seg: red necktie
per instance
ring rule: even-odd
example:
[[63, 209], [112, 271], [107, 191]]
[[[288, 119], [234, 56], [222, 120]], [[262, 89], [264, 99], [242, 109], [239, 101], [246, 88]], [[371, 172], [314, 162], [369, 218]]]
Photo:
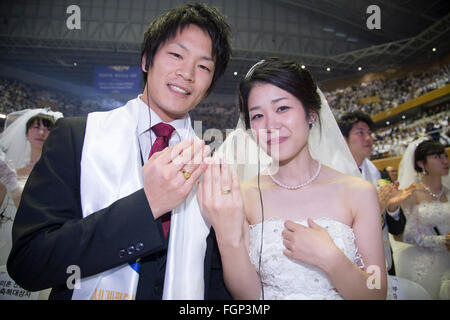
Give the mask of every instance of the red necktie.
[[[163, 123], [159, 123], [151, 127], [157, 138], [153, 144], [148, 158], [150, 159], [154, 152], [158, 152], [166, 148], [168, 145], [169, 140], [172, 134], [175, 129], [171, 125]], [[170, 220], [171, 212], [169, 212], [164, 214], [161, 218], [163, 229], [166, 238], [170, 228]]]

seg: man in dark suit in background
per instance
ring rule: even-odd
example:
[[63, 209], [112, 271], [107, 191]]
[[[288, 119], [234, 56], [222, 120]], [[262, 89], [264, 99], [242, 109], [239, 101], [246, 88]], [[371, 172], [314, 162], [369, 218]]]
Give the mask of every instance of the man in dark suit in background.
[[[207, 167], [204, 163], [192, 161], [196, 157], [201, 159], [210, 152], [204, 142], [194, 138], [188, 112], [210, 93], [219, 77], [223, 75], [231, 55], [230, 28], [224, 17], [217, 9], [201, 4], [194, 4], [172, 9], [152, 22], [145, 34], [141, 52], [141, 62], [145, 86], [143, 93], [120, 108], [107, 112], [89, 114], [87, 119], [77, 118], [58, 120], [44, 147], [42, 157], [33, 170], [26, 185], [13, 227], [13, 247], [7, 263], [8, 273], [23, 288], [34, 291], [52, 287], [50, 299], [108, 299], [113, 298], [162, 299], [167, 279], [175, 278], [178, 274], [166, 274], [169, 240], [175, 233], [167, 235], [170, 212], [176, 210], [195, 211], [196, 199], [190, 199], [195, 183]], [[189, 291], [183, 298], [227, 299], [231, 298], [224, 286], [220, 259], [213, 229], [208, 229], [204, 255], [200, 268], [204, 268], [204, 284], [197, 289], [198, 283], [191, 284], [193, 295]], [[81, 287], [71, 287], [68, 283], [68, 266], [77, 266], [81, 272]], [[129, 282], [136, 281], [135, 296], [122, 286], [131, 286]], [[138, 273], [137, 280], [126, 280], [114, 272], [123, 272], [132, 279]], [[111, 291], [100, 286], [112, 284]], [[186, 240], [196, 234], [186, 234]], [[167, 297], [178, 297], [176, 292]], [[170, 280], [178, 286], [180, 281]]]
[[372, 151], [373, 142], [372, 133], [375, 126], [369, 115], [359, 111], [349, 112], [341, 116], [338, 122], [339, 127], [360, 170], [363, 178], [372, 183], [377, 188], [382, 217], [382, 227], [387, 268], [389, 275], [395, 275], [395, 268], [392, 256], [392, 251], [389, 240], [388, 232], [395, 236], [403, 233], [406, 223], [406, 219], [402, 210], [399, 204], [412, 194], [412, 189], [398, 190], [396, 185], [392, 184], [381, 186], [377, 183], [381, 178], [381, 173], [369, 159]]

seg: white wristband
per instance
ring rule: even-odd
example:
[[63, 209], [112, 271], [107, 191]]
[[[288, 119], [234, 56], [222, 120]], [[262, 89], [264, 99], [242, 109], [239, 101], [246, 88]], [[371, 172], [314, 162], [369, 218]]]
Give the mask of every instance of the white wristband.
[[400, 206], [398, 206], [398, 208], [393, 212], [389, 211], [388, 207], [386, 207], [386, 211], [390, 216], [396, 220], [399, 220], [400, 218], [400, 214], [399, 216], [400, 210]]

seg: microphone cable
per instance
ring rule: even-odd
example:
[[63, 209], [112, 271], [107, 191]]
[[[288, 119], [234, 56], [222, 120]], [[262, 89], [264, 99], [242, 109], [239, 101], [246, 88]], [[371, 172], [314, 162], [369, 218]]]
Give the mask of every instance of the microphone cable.
[[261, 238], [260, 249], [259, 262], [258, 271], [261, 287], [261, 296], [262, 300], [265, 300], [264, 295], [264, 288], [261, 273], [261, 263], [262, 257], [263, 243], [264, 223], [264, 209], [262, 195], [260, 185], [260, 148], [258, 145], [258, 177], [257, 181], [260, 200], [261, 208]]

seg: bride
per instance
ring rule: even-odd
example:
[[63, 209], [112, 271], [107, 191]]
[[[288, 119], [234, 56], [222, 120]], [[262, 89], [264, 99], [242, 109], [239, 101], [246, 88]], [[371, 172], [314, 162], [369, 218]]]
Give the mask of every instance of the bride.
[[403, 237], [403, 241], [413, 245], [401, 252], [403, 259], [399, 270], [399, 274], [420, 284], [427, 290], [433, 299], [450, 299], [450, 192], [448, 188], [449, 173], [449, 161], [443, 145], [438, 142], [421, 138], [410, 144], [406, 150], [399, 167], [399, 176], [400, 188], [407, 188], [412, 182], [417, 185], [413, 197], [402, 204], [407, 220]]
[[34, 165], [40, 158], [43, 144], [56, 120], [63, 115], [59, 112], [54, 112], [41, 108], [39, 109], [26, 109], [8, 114], [6, 122], [7, 128], [0, 134], [0, 211], [1, 215], [0, 222], [0, 266], [5, 265], [12, 245], [12, 226], [22, 193], [22, 190]]
[[[258, 63], [252, 67], [239, 88], [240, 107], [246, 129], [252, 129], [253, 137], [265, 152], [257, 150], [258, 156], [256, 175], [254, 166], [237, 164], [236, 168], [231, 168], [226, 160], [220, 157], [221, 149], [211, 162], [199, 186], [197, 195], [202, 213], [215, 229], [223, 264], [224, 279], [228, 289], [235, 299], [386, 299], [387, 284], [377, 192], [373, 186], [361, 178], [341, 173], [335, 169], [349, 173], [354, 172], [357, 168], [325, 100], [318, 89], [310, 74], [296, 63], [272, 58]], [[253, 177], [239, 185], [237, 170], [242, 176]], [[246, 150], [250, 156], [254, 156], [251, 147], [247, 146], [237, 151]], [[264, 154], [269, 155], [270, 165], [264, 158]]]

